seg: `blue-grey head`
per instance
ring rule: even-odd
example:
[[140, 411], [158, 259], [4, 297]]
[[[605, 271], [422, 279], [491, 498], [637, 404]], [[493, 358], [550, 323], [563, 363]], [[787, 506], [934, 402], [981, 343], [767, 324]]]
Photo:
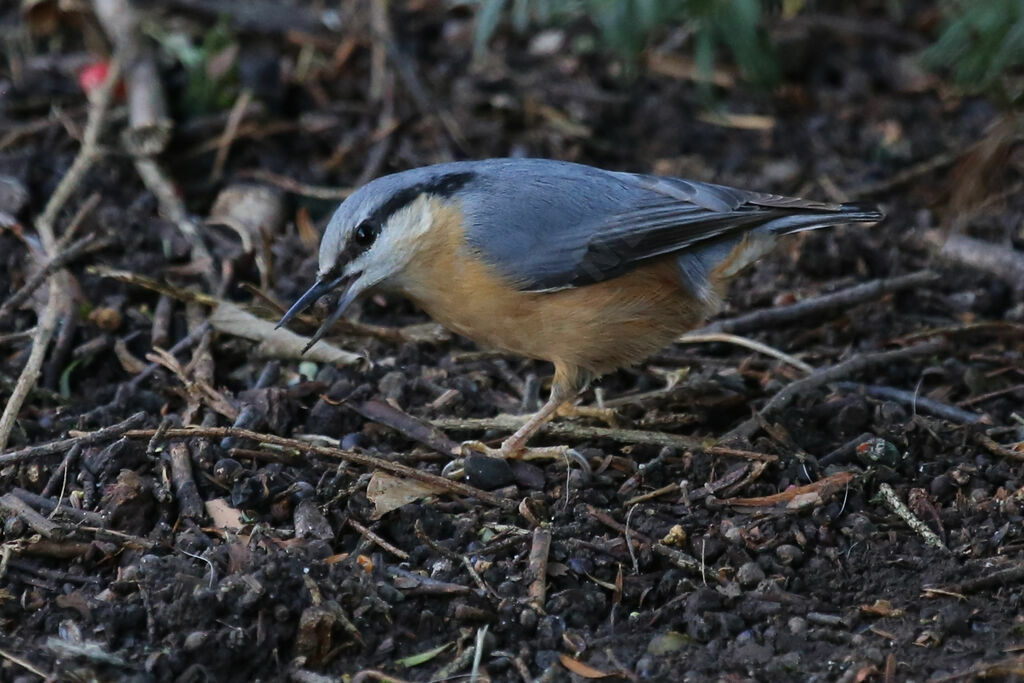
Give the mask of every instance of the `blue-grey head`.
[[323, 337], [354, 301], [370, 290], [383, 287], [399, 276], [415, 255], [418, 238], [432, 227], [431, 198], [449, 199], [470, 181], [474, 174], [465, 161], [415, 169], [379, 178], [361, 187], [343, 201], [331, 218], [320, 244], [318, 272], [315, 284], [299, 298], [278, 323], [279, 328], [324, 296], [340, 290], [338, 302], [307, 345], [307, 349]]

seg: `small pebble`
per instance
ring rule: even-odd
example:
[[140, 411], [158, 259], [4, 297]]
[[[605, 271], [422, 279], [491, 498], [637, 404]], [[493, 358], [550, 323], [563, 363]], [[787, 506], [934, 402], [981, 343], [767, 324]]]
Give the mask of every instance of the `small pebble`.
[[765, 579], [765, 572], [757, 563], [749, 562], [740, 566], [736, 574], [736, 578], [739, 584], [747, 589], [755, 586]]
[[463, 467], [470, 484], [484, 490], [493, 490], [513, 483], [514, 475], [508, 461], [502, 458], [492, 457], [480, 454], [471, 454], [465, 458]]
[[781, 562], [787, 566], [796, 566], [803, 562], [804, 556], [803, 551], [797, 546], [789, 544], [783, 544], [776, 548], [776, 555]]

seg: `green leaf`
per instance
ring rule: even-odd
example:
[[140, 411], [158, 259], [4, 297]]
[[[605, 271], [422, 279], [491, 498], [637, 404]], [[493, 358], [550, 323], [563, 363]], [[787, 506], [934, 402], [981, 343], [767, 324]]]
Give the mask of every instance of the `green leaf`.
[[473, 50], [476, 57], [482, 56], [499, 23], [506, 0], [481, 0], [479, 9], [477, 13]]
[[415, 667], [430, 661], [438, 655], [452, 646], [454, 642], [450, 642], [427, 651], [397, 660], [395, 664], [408, 668]]
[[62, 397], [66, 399], [71, 397], [70, 382], [70, 378], [73, 370], [81, 364], [84, 359], [80, 358], [71, 362], [62, 372], [59, 379], [59, 392]]

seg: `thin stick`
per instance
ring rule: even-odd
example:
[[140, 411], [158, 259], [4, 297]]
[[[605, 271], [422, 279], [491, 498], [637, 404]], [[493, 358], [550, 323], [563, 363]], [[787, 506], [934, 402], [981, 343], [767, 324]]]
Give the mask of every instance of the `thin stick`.
[[45, 266], [32, 275], [25, 283], [0, 306], [0, 320], [12, 313], [14, 309], [28, 299], [41, 284], [51, 275], [86, 252], [94, 250], [99, 246], [105, 246], [107, 242], [97, 245], [93, 236], [89, 235], [75, 242], [47, 262]]
[[535, 609], [542, 611], [546, 602], [547, 574], [548, 559], [552, 537], [550, 530], [538, 527], [534, 530], [528, 565], [532, 579], [528, 591], [530, 601]]
[[70, 438], [57, 440], [42, 444], [28, 447], [0, 455], [0, 467], [40, 457], [64, 452], [76, 445], [87, 446], [112, 440], [119, 437], [126, 431], [137, 427], [143, 423], [147, 415], [145, 412], [138, 412], [123, 421], [102, 429]]
[[409, 560], [411, 555], [395, 546], [379, 535], [375, 532], [349, 516], [346, 523], [367, 539], [393, 555], [404, 561]]
[[924, 413], [928, 413], [954, 422], [967, 424], [986, 423], [991, 421], [986, 416], [961, 409], [955, 406], [922, 396], [915, 392], [888, 386], [872, 385], [864, 385], [854, 382], [840, 382], [835, 385], [842, 391], [862, 391], [869, 396], [892, 400], [908, 405]]
[[[667, 446], [682, 449], [700, 449], [704, 446], [700, 440], [682, 435], [639, 430], [587, 426], [563, 422], [550, 422], [541, 428], [542, 432], [557, 438], [592, 439], [606, 439], [622, 443]], [[456, 431], [515, 430], [525, 422], [527, 417], [503, 415], [492, 418], [442, 418], [431, 420], [431, 424], [441, 428]]]
[[814, 372], [814, 367], [791, 355], [761, 342], [734, 334], [714, 333], [689, 333], [678, 339], [676, 343], [728, 343], [750, 349], [785, 362], [809, 374]]
[[33, 665], [27, 660], [17, 656], [5, 650], [0, 649], [0, 656], [22, 667], [28, 671], [38, 676], [46, 681], [52, 680], [52, 677]]
[[61, 525], [42, 515], [13, 493], [9, 492], [0, 497], [0, 506], [11, 514], [20, 518], [33, 530], [48, 539], [56, 541], [62, 540], [65, 534]]
[[946, 236], [939, 231], [933, 231], [926, 236], [926, 242], [933, 248], [940, 259], [985, 272], [1004, 280], [1019, 293], [1024, 292], [1024, 253], [1015, 249], [1010, 245], [999, 245], [958, 234]]
[[[57, 257], [59, 248], [54, 229], [57, 214], [81, 183], [85, 175], [100, 155], [98, 142], [112, 94], [120, 72], [120, 66], [118, 60], [113, 60], [106, 79], [92, 100], [81, 147], [71, 166], [54, 191], [35, 225], [48, 258], [52, 260]], [[48, 302], [38, 325], [30, 354], [0, 418], [0, 452], [5, 448], [22, 406], [39, 377], [47, 348], [56, 330], [60, 311], [66, 309], [61, 300], [67, 296], [66, 278], [57, 276], [50, 279]]]
[[717, 321], [690, 333], [694, 335], [715, 332], [724, 332], [737, 334], [758, 330], [771, 329], [803, 319], [827, 314], [859, 304], [891, 293], [924, 285], [938, 278], [938, 274], [926, 270], [892, 278], [875, 280], [789, 305], [760, 310], [733, 318]]
[[349, 187], [317, 186], [302, 183], [286, 176], [263, 169], [246, 169], [233, 173], [235, 177], [259, 180], [278, 187], [292, 194], [326, 200], [340, 201], [348, 197], [355, 190]]
[[211, 172], [210, 182], [217, 182], [221, 179], [231, 146], [238, 133], [238, 129], [252, 99], [252, 92], [246, 88], [239, 95], [231, 109], [223, 132], [218, 142], [217, 152]]
[[899, 517], [915, 532], [922, 537], [926, 544], [948, 553], [948, 549], [944, 542], [902, 502], [892, 487], [887, 483], [882, 483], [879, 488], [879, 492], [887, 508]]
[[[222, 439], [226, 437], [232, 437], [290, 448], [324, 457], [346, 461], [366, 467], [379, 469], [401, 476], [422, 481], [452, 493], [476, 498], [484, 502], [506, 510], [513, 511], [517, 509], [517, 503], [469, 485], [404, 465], [366, 454], [331, 447], [321, 446], [298, 440], [270, 434], [265, 434], [250, 430], [226, 427], [191, 427], [168, 429], [164, 435], [168, 438], [203, 438]], [[124, 434], [128, 439], [149, 439], [157, 430], [130, 430]]]
[[191, 454], [187, 444], [182, 441], [173, 441], [169, 448], [169, 455], [172, 483], [178, 499], [180, 516], [187, 519], [198, 520], [204, 516], [204, 506], [193, 476]]
[[[932, 354], [944, 347], [943, 341], [931, 341], [907, 348], [868, 354], [860, 354], [838, 364], [818, 370], [807, 377], [789, 384], [770, 399], [761, 411], [761, 418], [767, 418], [790, 404], [797, 396], [824, 385], [864, 371], [872, 367], [883, 366], [913, 357]], [[760, 425], [760, 421], [752, 417], [730, 432], [727, 437], [741, 437], [748, 438], [754, 434]]]

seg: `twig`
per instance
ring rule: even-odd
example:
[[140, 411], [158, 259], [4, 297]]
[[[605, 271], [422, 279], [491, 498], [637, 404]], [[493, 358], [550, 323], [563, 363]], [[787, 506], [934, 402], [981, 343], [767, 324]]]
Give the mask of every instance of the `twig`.
[[[59, 248], [54, 229], [54, 224], [58, 213], [81, 183], [85, 175], [100, 155], [98, 142], [115, 84], [120, 71], [119, 62], [114, 60], [103, 84], [96, 92], [95, 98], [91, 102], [82, 145], [71, 166], [54, 191], [35, 224], [47, 256], [51, 260], [57, 257]], [[66, 278], [57, 276], [50, 279], [49, 294], [45, 310], [38, 323], [30, 354], [0, 418], [0, 452], [5, 448], [23, 403], [39, 377], [47, 348], [56, 330], [59, 312], [65, 308], [60, 302], [68, 295]]]
[[27, 504], [34, 506], [51, 515], [55, 512], [75, 521], [97, 526], [105, 526], [107, 522], [103, 514], [87, 510], [83, 510], [58, 503], [47, 497], [16, 487], [10, 491]]
[[211, 182], [217, 182], [221, 179], [232, 143], [237, 135], [239, 126], [243, 119], [249, 104], [252, 99], [252, 92], [247, 88], [240, 93], [231, 109], [223, 132], [218, 142], [217, 152], [211, 172], [210, 178]]
[[381, 400], [370, 400], [360, 404], [352, 403], [345, 403], [345, 405], [369, 420], [383, 424], [398, 431], [409, 438], [423, 444], [436, 451], [445, 455], [457, 455], [461, 452], [459, 444], [447, 437], [444, 433], [428, 422], [419, 419]]
[[814, 367], [791, 355], [768, 345], [749, 338], [727, 333], [701, 333], [691, 332], [678, 339], [676, 343], [728, 343], [750, 349], [785, 362], [807, 373], [814, 373]]
[[887, 508], [899, 517], [915, 532], [920, 535], [926, 544], [948, 553], [948, 549], [944, 542], [901, 501], [892, 487], [887, 483], [882, 483], [879, 488], [879, 492]]
[[664, 486], [646, 493], [635, 496], [625, 501], [624, 505], [631, 507], [639, 503], [654, 499], [680, 490], [679, 483], [671, 483]]
[[31, 296], [36, 289], [52, 274], [85, 253], [107, 246], [107, 241], [96, 243], [94, 236], [90, 235], [75, 242], [47, 262], [45, 266], [32, 275], [25, 283], [0, 306], [0, 320], [7, 316]]
[[1020, 462], [1024, 462], [1024, 450], [1015, 450], [997, 442], [990, 437], [984, 434], [979, 434], [975, 437], [977, 442], [993, 454]]
[[[703, 445], [700, 440], [682, 435], [638, 430], [587, 426], [564, 422], [552, 422], [542, 428], [543, 432], [556, 438], [593, 439], [606, 439], [622, 443], [653, 445], [685, 449], [701, 449]], [[514, 430], [523, 424], [527, 418], [515, 416], [502, 415], [492, 418], [442, 418], [431, 420], [431, 424], [446, 430], [459, 431], [484, 431], [492, 429], [505, 430]]]
[[854, 382], [840, 382], [835, 385], [841, 391], [862, 391], [869, 396], [892, 400], [911, 406], [916, 410], [934, 415], [954, 422], [968, 424], [987, 423], [991, 422], [987, 416], [964, 410], [955, 406], [922, 396], [915, 392], [887, 386], [873, 385], [864, 385]]
[[924, 239], [933, 248], [940, 259], [985, 272], [1004, 280], [1018, 293], [1024, 292], [1024, 252], [1020, 252], [1009, 245], [999, 245], [958, 234], [946, 236], [939, 231], [932, 231]]
[[[242, 429], [223, 427], [191, 427], [169, 429], [166, 433], [167, 438], [192, 438], [201, 437], [219, 439], [231, 436], [243, 439], [290, 448], [324, 457], [341, 460], [366, 467], [379, 469], [401, 476], [422, 481], [451, 493], [472, 497], [505, 510], [513, 511], [517, 509], [517, 503], [469, 485], [404, 465], [366, 454], [330, 447], [317, 445], [294, 439]], [[138, 439], [149, 439], [156, 430], [130, 430], [124, 434], [127, 438]]]
[[1024, 391], [1024, 384], [1017, 384], [1007, 387], [971, 397], [958, 403], [959, 407], [964, 408], [1012, 393], [1020, 392]]
[[[630, 532], [630, 536], [637, 536], [644, 542], [649, 543], [654, 551], [673, 562], [678, 568], [698, 574], [706, 578], [707, 574], [702, 563], [689, 555], [636, 532]], [[590, 505], [586, 505], [588, 513], [598, 521], [619, 533], [625, 535], [626, 530], [625, 526], [619, 523], [606, 513]], [[712, 579], [719, 583], [723, 581], [719, 574], [715, 573], [710, 575]]]
[[552, 536], [550, 531], [541, 527], [536, 527], [533, 533], [533, 538], [528, 561], [529, 573], [532, 579], [528, 589], [529, 599], [534, 608], [542, 612], [546, 602], [547, 572], [548, 560]]
[[1003, 569], [950, 586], [945, 586], [944, 590], [962, 595], [972, 593], [987, 588], [998, 586], [1004, 586], [1014, 583], [1024, 581], [1024, 564], [1018, 564], [1013, 566]]
[[391, 31], [388, 13], [388, 0], [371, 0], [370, 5], [371, 47], [371, 68], [368, 98], [371, 102], [379, 102], [384, 95], [385, 83], [387, 76], [387, 44], [391, 37]]
[[760, 310], [733, 318], [717, 321], [690, 333], [694, 335], [715, 332], [724, 332], [738, 334], [758, 330], [771, 329], [806, 318], [819, 316], [850, 307], [891, 293], [924, 285], [937, 279], [937, 274], [926, 270], [892, 278], [875, 280], [789, 305]]
[[0, 656], [18, 665], [46, 681], [52, 680], [53, 676], [49, 675], [33, 665], [27, 660], [11, 653], [3, 649], [0, 649]]
[[170, 462], [172, 483], [179, 502], [179, 512], [181, 517], [192, 520], [200, 520], [204, 515], [204, 506], [192, 473], [191, 454], [187, 445], [182, 441], [173, 441], [168, 449]]
[[215, 281], [209, 282], [214, 292], [217, 288], [212, 269], [213, 259], [202, 240], [197, 224], [188, 214], [182, 201], [178, 196], [174, 186], [157, 162], [148, 157], [135, 157], [136, 170], [146, 187], [157, 199], [161, 214], [175, 226], [191, 245], [193, 260], [207, 264], [207, 278]]
[[355, 189], [346, 187], [316, 186], [303, 183], [283, 175], [262, 169], [246, 169], [233, 173], [233, 177], [255, 179], [279, 187], [287, 192], [301, 196], [319, 199], [340, 201], [348, 197]]
[[76, 444], [69, 449], [59, 466], [53, 471], [41, 493], [42, 496], [47, 497], [54, 493], [58, 485], [66, 481], [68, 472], [77, 460], [81, 452], [82, 448], [81, 444]]
[[347, 523], [360, 534], [383, 549], [402, 560], [406, 561], [410, 559], [410, 555], [406, 552], [395, 546], [380, 536], [375, 532], [349, 516]]
[[0, 507], [22, 519], [29, 527], [46, 538], [59, 542], [64, 536], [64, 531], [61, 525], [45, 517], [31, 507], [12, 492], [9, 492], [0, 497]]
[[127, 431], [143, 424], [147, 416], [146, 412], [138, 412], [123, 421], [96, 431], [25, 448], [0, 455], [0, 467], [29, 460], [40, 457], [64, 452], [76, 445], [86, 446], [104, 442], [120, 437]]
[[[924, 343], [904, 349], [857, 355], [847, 360], [830, 367], [822, 368], [807, 377], [789, 384], [770, 399], [760, 412], [762, 418], [766, 419], [787, 406], [798, 396], [809, 391], [874, 367], [887, 365], [905, 359], [934, 353], [944, 347], [944, 343], [940, 340]], [[749, 438], [756, 432], [761, 422], [756, 418], [750, 418], [729, 433], [726, 438], [735, 437]]]
[[414, 524], [414, 534], [436, 552], [454, 562], [461, 562], [467, 570], [473, 580], [484, 594], [489, 595], [496, 601], [500, 601], [500, 597], [485, 582], [474, 567], [472, 562], [467, 555], [461, 555], [441, 545], [427, 534], [422, 524], [422, 520], [417, 519]]

